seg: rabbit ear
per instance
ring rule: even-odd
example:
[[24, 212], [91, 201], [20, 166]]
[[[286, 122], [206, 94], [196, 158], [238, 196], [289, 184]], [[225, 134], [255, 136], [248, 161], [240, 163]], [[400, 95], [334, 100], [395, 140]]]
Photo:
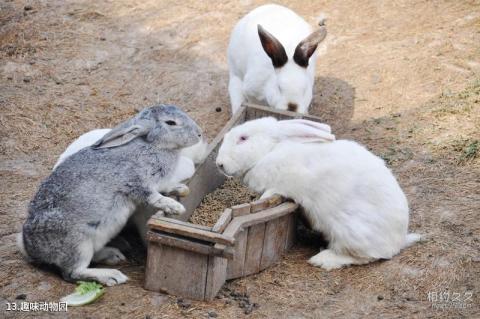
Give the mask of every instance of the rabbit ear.
[[274, 67], [279, 68], [285, 65], [288, 61], [288, 57], [285, 50], [283, 46], [273, 35], [268, 32], [260, 25], [258, 25], [258, 32], [260, 39], [262, 45], [264, 50], [270, 58]]
[[290, 124], [291, 123], [295, 123], [307, 125], [324, 131], [328, 133], [331, 133], [331, 128], [329, 125], [322, 123], [320, 123], [313, 121], [301, 119], [291, 119], [293, 120], [288, 120]]
[[312, 33], [298, 44], [295, 51], [293, 58], [298, 65], [302, 67], [308, 67], [309, 58], [313, 55], [319, 43], [326, 37], [327, 33], [325, 26], [320, 26], [320, 28]]
[[117, 147], [125, 144], [138, 137], [146, 135], [150, 130], [151, 126], [146, 123], [135, 123], [135, 124], [126, 122], [114, 128], [102, 138], [92, 145], [92, 148], [96, 149]]
[[335, 140], [335, 136], [324, 129], [329, 125], [323, 124], [305, 120], [283, 120], [278, 122], [279, 128], [279, 132], [281, 139], [297, 141], [302, 143], [321, 142], [330, 142]]

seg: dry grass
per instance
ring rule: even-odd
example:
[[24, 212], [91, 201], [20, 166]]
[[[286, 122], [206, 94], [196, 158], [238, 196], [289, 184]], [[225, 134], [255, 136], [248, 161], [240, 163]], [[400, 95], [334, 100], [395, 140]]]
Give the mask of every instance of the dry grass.
[[[479, 314], [480, 274], [480, 222], [477, 215], [480, 210], [479, 118], [480, 20], [478, 1], [323, 1], [309, 2], [283, 1], [313, 23], [320, 12], [327, 12], [329, 33], [326, 53], [319, 59], [312, 112], [330, 123], [339, 137], [358, 140], [385, 158], [397, 176], [410, 201], [412, 230], [426, 235], [427, 241], [407, 249], [391, 260], [328, 272], [309, 266], [305, 261], [318, 250], [299, 245], [277, 265], [257, 275], [228, 283], [220, 298], [210, 302], [177, 302], [176, 298], [142, 290], [144, 265], [134, 260], [120, 267], [131, 279], [126, 285], [108, 288], [104, 297], [95, 304], [68, 311], [69, 318], [110, 318], [114, 316], [128, 318], [206, 318], [208, 311], [215, 311], [219, 318], [245, 317], [241, 295], [259, 306], [247, 317], [258, 318], [331, 318], [335, 317], [434, 318], [473, 318]], [[139, 108], [158, 102], [177, 103], [202, 125], [208, 136], [213, 137], [228, 119], [227, 72], [225, 53], [230, 30], [237, 19], [260, 2], [252, 1], [217, 3], [214, 8], [199, 1], [81, 1], [28, 1], [33, 10], [24, 11], [25, 1], [14, 0], [0, 2], [0, 176], [0, 312], [8, 317], [43, 317], [44, 313], [4, 313], [5, 301], [14, 301], [18, 294], [25, 293], [28, 301], [54, 301], [74, 289], [56, 275], [27, 265], [15, 248], [15, 234], [25, 217], [26, 207], [38, 184], [49, 172], [57, 157], [71, 140], [89, 129], [111, 126], [130, 116]], [[471, 292], [474, 300], [464, 309], [434, 309], [428, 298], [428, 292]]]

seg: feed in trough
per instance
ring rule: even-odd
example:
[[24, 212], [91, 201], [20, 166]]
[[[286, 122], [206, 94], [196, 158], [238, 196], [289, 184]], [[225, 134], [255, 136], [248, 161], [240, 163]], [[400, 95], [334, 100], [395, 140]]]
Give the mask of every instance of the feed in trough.
[[226, 180], [223, 184], [212, 192], [206, 195], [200, 204], [193, 213], [189, 221], [195, 224], [205, 226], [212, 227], [225, 209], [237, 205], [251, 202], [259, 198], [258, 194], [250, 190], [244, 185], [243, 185], [239, 179], [231, 178]]

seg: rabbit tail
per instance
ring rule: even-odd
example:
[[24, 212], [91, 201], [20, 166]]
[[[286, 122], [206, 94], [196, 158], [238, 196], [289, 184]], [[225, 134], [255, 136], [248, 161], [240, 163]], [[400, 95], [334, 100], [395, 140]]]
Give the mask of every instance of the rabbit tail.
[[405, 242], [402, 248], [406, 248], [423, 239], [423, 236], [419, 234], [414, 233], [410, 233], [406, 235], [406, 237]]

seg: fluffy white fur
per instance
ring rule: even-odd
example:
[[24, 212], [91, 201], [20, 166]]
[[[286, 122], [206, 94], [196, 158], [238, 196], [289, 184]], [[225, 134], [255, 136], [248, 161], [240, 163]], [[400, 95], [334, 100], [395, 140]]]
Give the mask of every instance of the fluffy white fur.
[[[195, 171], [195, 165], [201, 162], [206, 157], [208, 144], [205, 140], [201, 140], [200, 142], [192, 146], [182, 149], [178, 164], [169, 180], [160, 191], [167, 193], [173, 191], [175, 191], [181, 195], [188, 193], [188, 188], [184, 189], [179, 189], [178, 184], [192, 177]], [[86, 133], [85, 133], [72, 142], [60, 156], [53, 168], [54, 169], [68, 157], [73, 154], [84, 148], [92, 145], [100, 139], [112, 129], [95, 129]], [[135, 225], [145, 244], [146, 244], [146, 234], [148, 230], [146, 224], [151, 215], [157, 211], [155, 210], [144, 208], [146, 209], [138, 210], [131, 217], [131, 222]]]
[[385, 165], [383, 160], [373, 154], [356, 142], [344, 140], [333, 141], [327, 127], [314, 126], [313, 122], [294, 120], [277, 121], [273, 118], [263, 118], [247, 122], [234, 128], [226, 134], [217, 158], [217, 164], [227, 175], [244, 176], [244, 182], [253, 190], [264, 193], [264, 197], [277, 193], [294, 200], [304, 207], [307, 218], [314, 229], [323, 233], [329, 241], [329, 247], [310, 259], [311, 264], [329, 270], [353, 264], [364, 264], [379, 259], [389, 259], [405, 247], [420, 239], [418, 234], [408, 234], [409, 209], [406, 197], [392, 173]]
[[[229, 91], [232, 110], [232, 114], [236, 112], [244, 101], [265, 104], [280, 110], [286, 110], [289, 103], [297, 104], [299, 113], [306, 113], [311, 102], [315, 71], [315, 66], [317, 57], [315, 53], [310, 57], [308, 67], [301, 67], [293, 61], [294, 52], [298, 44], [312, 33], [312, 28], [304, 19], [288, 8], [278, 5], [270, 4], [258, 7], [239, 20], [232, 32], [228, 48], [229, 80]], [[258, 24], [280, 41], [283, 46], [288, 57], [288, 61], [283, 67], [274, 68], [271, 60], [263, 49], [257, 29]]]

